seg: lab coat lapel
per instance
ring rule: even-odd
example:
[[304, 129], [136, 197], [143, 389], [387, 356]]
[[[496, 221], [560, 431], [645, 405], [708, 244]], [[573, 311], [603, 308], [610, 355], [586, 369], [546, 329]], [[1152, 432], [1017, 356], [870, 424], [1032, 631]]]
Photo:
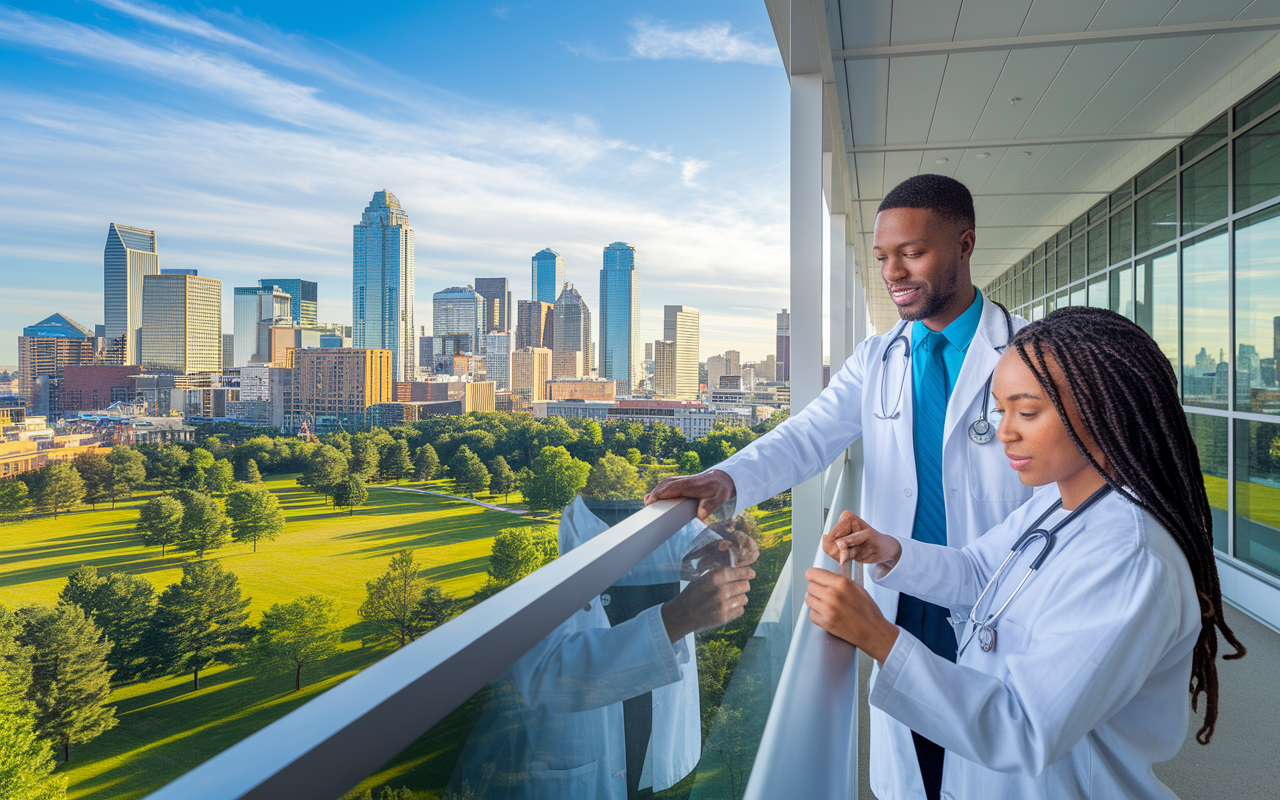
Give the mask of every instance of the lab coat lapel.
[[[894, 437], [905, 468], [904, 474], [911, 485], [915, 485], [914, 442], [913, 414], [914, 410], [914, 383], [913, 374], [914, 352], [911, 361], [907, 361], [901, 408], [901, 416], [891, 427], [891, 433]], [[913, 347], [912, 340], [914, 325], [909, 323], [904, 327], [903, 334], [907, 340], [909, 349]]]
[[966, 413], [977, 396], [979, 409], [983, 400], [979, 396], [985, 389], [987, 379], [991, 374], [1001, 354], [996, 348], [1006, 344], [1007, 330], [1003, 313], [998, 306], [984, 296], [982, 315], [966, 355], [948, 404], [944, 427], [944, 447], [958, 427], [965, 429], [960, 432], [966, 435], [968, 426], [973, 420], [969, 419]]

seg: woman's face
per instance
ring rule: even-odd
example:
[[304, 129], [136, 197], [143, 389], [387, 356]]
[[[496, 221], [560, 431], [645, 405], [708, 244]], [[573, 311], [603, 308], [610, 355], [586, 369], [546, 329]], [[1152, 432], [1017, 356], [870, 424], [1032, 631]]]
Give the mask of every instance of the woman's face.
[[[1001, 357], [994, 372], [992, 390], [997, 410], [1003, 414], [996, 436], [1003, 445], [1011, 467], [1017, 471], [1023, 485], [1040, 486], [1055, 482], [1061, 483], [1082, 477], [1095, 480], [1096, 473], [1075, 445], [1050, 399], [1016, 350], [1010, 346]], [[1073, 426], [1091, 453], [1105, 468], [1105, 459], [1086, 431], [1064, 375], [1051, 355], [1046, 354], [1047, 367]]]

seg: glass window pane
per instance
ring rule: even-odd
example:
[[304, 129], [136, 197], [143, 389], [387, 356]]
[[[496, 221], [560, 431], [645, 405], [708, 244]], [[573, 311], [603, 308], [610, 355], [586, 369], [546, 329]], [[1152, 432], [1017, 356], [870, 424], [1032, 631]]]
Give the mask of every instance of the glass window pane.
[[1072, 241], [1070, 245], [1070, 279], [1073, 281], [1083, 278], [1087, 275], [1087, 267], [1088, 265], [1086, 247], [1086, 241], [1083, 236]]
[[1175, 153], [1171, 150], [1149, 167], [1137, 175], [1134, 182], [1134, 191], [1139, 194], [1155, 184], [1174, 171], [1175, 163]]
[[[1258, 422], [1239, 419], [1234, 421], [1236, 443], [1235, 556], [1273, 574], [1280, 575], [1280, 457], [1280, 424]], [[1219, 545], [1215, 536], [1215, 546], [1225, 550], [1225, 545]], [[1215, 531], [1216, 535], [1217, 511], [1215, 507]]]
[[1182, 155], [1182, 160], [1184, 164], [1192, 160], [1227, 136], [1227, 117], [1223, 114], [1185, 142], [1181, 147]]
[[1090, 230], [1087, 235], [1088, 243], [1088, 272], [1092, 274], [1105, 269], [1108, 265], [1108, 258], [1107, 225], [1099, 225]]
[[1087, 305], [1087, 296], [1086, 298], [1087, 289], [1086, 284], [1082, 282], [1072, 286], [1070, 290], [1070, 306], [1083, 306]]
[[1227, 217], [1227, 152], [1225, 146], [1182, 172], [1182, 232], [1187, 233]]
[[1031, 309], [1031, 321], [1035, 321], [1041, 319], [1045, 314], [1045, 306], [1043, 302], [1040, 302], [1033, 305]]
[[1134, 202], [1136, 251], [1140, 253], [1171, 241], [1176, 235], [1176, 183], [1171, 179], [1162, 184], [1151, 192]]
[[1106, 309], [1110, 307], [1109, 284], [1108, 278], [1105, 274], [1089, 280], [1087, 293], [1089, 306]]
[[1236, 409], [1261, 413], [1280, 414], [1280, 390], [1276, 381], [1276, 352], [1280, 344], [1280, 207], [1273, 207], [1241, 220], [1237, 225], [1235, 236], [1237, 379], [1236, 392]]
[[1069, 264], [1069, 252], [1066, 248], [1057, 251], [1056, 255], [1057, 267], [1057, 283], [1059, 287], [1063, 287], [1070, 283], [1071, 279]]
[[1133, 206], [1127, 206], [1111, 217], [1109, 221], [1110, 233], [1110, 264], [1116, 264], [1128, 259], [1132, 256], [1132, 220]]
[[1276, 78], [1240, 103], [1237, 107], [1235, 113], [1235, 124], [1237, 129], [1260, 117], [1280, 102], [1280, 78]]
[[1073, 236], [1080, 234], [1084, 231], [1088, 224], [1087, 215], [1082, 215], [1072, 222], [1070, 226], [1070, 234]]
[[1225, 409], [1229, 388], [1230, 365], [1228, 331], [1229, 323], [1228, 268], [1228, 247], [1226, 231], [1222, 229], [1185, 245], [1182, 252], [1183, 345], [1183, 395], [1185, 404]]
[[1110, 274], [1110, 309], [1130, 319], [1134, 319], [1133, 288], [1133, 269], [1131, 265], [1126, 266], [1112, 270]]
[[1109, 198], [1110, 206], [1113, 210], [1118, 208], [1133, 197], [1132, 182], [1127, 182], [1114, 191]]
[[1226, 418], [1190, 413], [1186, 417], [1197, 448], [1206, 490], [1210, 506], [1215, 549], [1227, 552], [1228, 465], [1227, 450], [1227, 430], [1228, 422]]
[[1241, 211], [1274, 197], [1280, 193], [1280, 115], [1276, 115], [1235, 139], [1235, 211]]
[[1180, 381], [1181, 375], [1179, 353], [1179, 287], [1176, 250], [1170, 249], [1163, 253], [1147, 257], [1138, 262], [1135, 277], [1135, 320], [1157, 343], [1170, 362], [1175, 375]]
[[1033, 298], [1037, 298], [1044, 294], [1045, 289], [1044, 274], [1044, 266], [1043, 262], [1037, 262], [1032, 267]]
[[1057, 294], [1054, 305], [1055, 309], [1065, 308], [1071, 305], [1068, 291], [1062, 291]]
[[1088, 220], [1089, 224], [1093, 224], [1104, 218], [1107, 214], [1109, 206], [1109, 202], [1107, 198], [1103, 199], [1088, 211]]

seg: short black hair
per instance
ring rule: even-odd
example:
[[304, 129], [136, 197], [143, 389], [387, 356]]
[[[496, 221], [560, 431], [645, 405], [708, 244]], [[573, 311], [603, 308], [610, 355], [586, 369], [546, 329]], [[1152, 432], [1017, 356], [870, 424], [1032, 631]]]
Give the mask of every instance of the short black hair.
[[966, 230], [976, 228], [976, 216], [971, 192], [964, 184], [953, 178], [936, 174], [922, 174], [911, 177], [894, 187], [881, 201], [877, 213], [896, 208], [912, 208], [927, 209], [947, 219], [964, 225]]

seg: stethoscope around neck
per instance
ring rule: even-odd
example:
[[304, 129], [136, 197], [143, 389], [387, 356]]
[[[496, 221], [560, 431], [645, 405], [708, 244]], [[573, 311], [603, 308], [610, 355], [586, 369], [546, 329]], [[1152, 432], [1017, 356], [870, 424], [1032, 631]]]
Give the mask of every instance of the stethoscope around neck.
[[[904, 332], [908, 321], [902, 321], [895, 327], [893, 335], [882, 356], [882, 371], [880, 385], [880, 411], [873, 414], [878, 420], [895, 420], [901, 417], [901, 406], [907, 375], [910, 371], [911, 355], [911, 344]], [[995, 438], [996, 428], [989, 420], [989, 408], [994, 370], [986, 380], [982, 396], [982, 406], [979, 418], [972, 422], [968, 430], [969, 437], [977, 444], [987, 444]], [[887, 396], [889, 357], [895, 347], [901, 343], [903, 359], [903, 371], [892, 413], [888, 412]], [[1002, 311], [1006, 324], [1007, 336], [1005, 345], [995, 348], [1001, 354], [1010, 344], [1014, 333], [1011, 313], [1000, 302], [992, 301]]]

